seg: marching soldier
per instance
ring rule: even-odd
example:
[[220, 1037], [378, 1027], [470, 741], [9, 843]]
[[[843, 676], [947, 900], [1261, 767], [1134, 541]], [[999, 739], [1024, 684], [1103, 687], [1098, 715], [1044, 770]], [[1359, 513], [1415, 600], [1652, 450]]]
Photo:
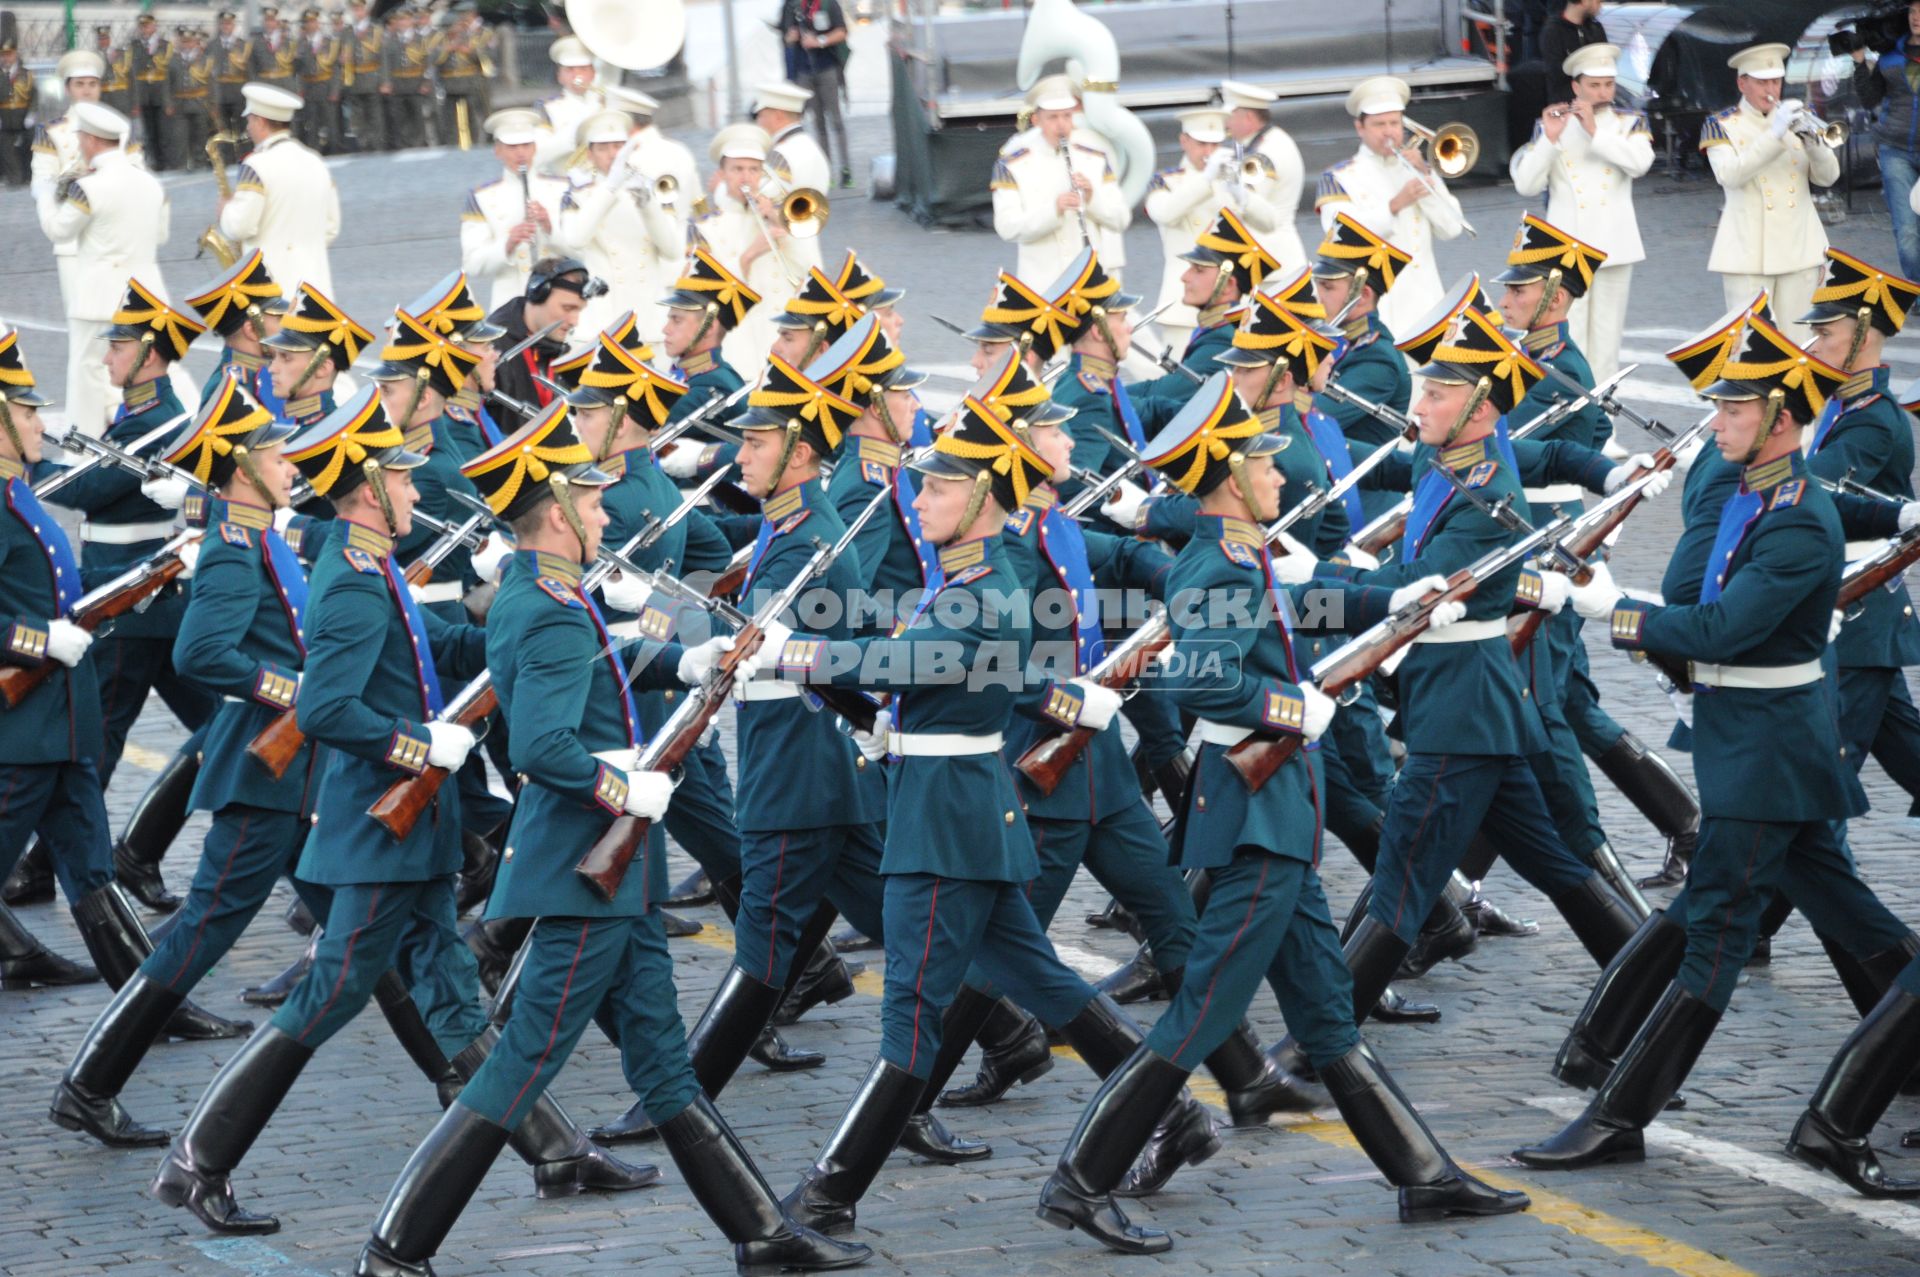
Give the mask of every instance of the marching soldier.
[[341, 228], [339, 197], [331, 175], [320, 156], [294, 138], [287, 127], [305, 103], [295, 94], [265, 84], [249, 84], [243, 89], [247, 107], [244, 126], [254, 148], [244, 156], [235, 181], [235, 195], [220, 208], [219, 229], [245, 251], [260, 248], [273, 279], [288, 293], [310, 281], [328, 293], [333, 289], [327, 251]]
[[1633, 265], [1645, 259], [1632, 199], [1632, 183], [1650, 170], [1654, 157], [1651, 132], [1644, 113], [1615, 107], [1618, 49], [1611, 44], [1589, 44], [1570, 55], [1563, 67], [1572, 84], [1573, 102], [1551, 104], [1542, 115], [1529, 142], [1513, 154], [1509, 172], [1521, 196], [1548, 194], [1547, 220], [1604, 253], [1606, 261], [1570, 314], [1569, 339], [1586, 357], [1597, 380], [1606, 380], [1617, 371]]
[[818, 239], [803, 239], [790, 235], [778, 204], [762, 192], [771, 141], [763, 129], [744, 123], [719, 130], [708, 146], [717, 168], [708, 214], [694, 219], [689, 241], [701, 243], [730, 273], [747, 283], [763, 303], [726, 335], [726, 359], [737, 367], [756, 368], [763, 364], [777, 333], [774, 317], [782, 313], [810, 268], [822, 264]]
[[441, 137], [449, 140], [470, 137], [474, 125], [488, 116], [494, 33], [481, 19], [472, 0], [461, 0], [451, 8], [455, 23], [437, 37], [433, 57], [434, 69], [445, 95]]
[[[670, 376], [688, 385], [688, 393], [673, 406], [666, 423], [670, 425], [716, 396], [730, 396], [746, 383], [723, 354], [723, 339], [762, 299], [729, 271], [705, 247], [693, 245], [680, 277], [661, 303], [669, 311], [663, 328], [662, 350], [672, 362]], [[704, 444], [690, 438], [674, 444], [672, 450], [659, 458], [661, 469], [672, 478], [687, 479], [720, 463], [723, 444]], [[745, 411], [745, 405], [738, 404], [717, 413], [717, 421], [725, 424]]]
[[193, 596], [172, 645], [174, 664], [224, 699], [201, 746], [207, 762], [190, 806], [213, 813], [192, 890], [177, 922], [96, 1019], [53, 1094], [51, 1119], [113, 1147], [164, 1146], [168, 1133], [136, 1122], [117, 1099], [148, 1049], [195, 986], [230, 950], [294, 860], [306, 831], [315, 752], [306, 745], [277, 780], [245, 756], [252, 739], [292, 706], [304, 655], [305, 571], [272, 525], [274, 511], [286, 505], [294, 473], [281, 451], [294, 426], [278, 422], [236, 381], [227, 379], [162, 457], [189, 472], [210, 491], [207, 539], [192, 549]]
[[[1294, 272], [1306, 263], [1306, 251], [1295, 226], [1304, 182], [1304, 163], [1297, 145], [1287, 132], [1271, 122], [1270, 110], [1278, 95], [1242, 81], [1226, 80], [1219, 87], [1232, 147], [1226, 149], [1231, 159], [1218, 162], [1225, 171], [1222, 175], [1237, 194], [1236, 209], [1283, 271]], [[1258, 169], [1258, 177], [1250, 178], [1238, 169], [1251, 160]]]
[[230, 371], [274, 417], [283, 417], [281, 396], [273, 392], [264, 342], [276, 331], [288, 305], [285, 294], [267, 270], [260, 250], [254, 249], [205, 291], [185, 299], [211, 332], [223, 339], [222, 356], [200, 391], [202, 401], [210, 400]]
[[101, 434], [123, 383], [112, 380], [106, 368], [107, 342], [105, 335], [125, 295], [129, 275], [150, 282], [157, 296], [165, 296], [156, 254], [169, 235], [170, 203], [162, 185], [123, 149], [132, 127], [126, 117], [99, 103], [77, 102], [69, 110], [80, 171], [68, 170], [46, 227], [57, 249], [70, 244], [75, 265], [67, 311], [69, 334], [69, 382], [68, 419], [93, 435]]
[[1096, 135], [1075, 125], [1080, 102], [1068, 76], [1050, 75], [1037, 82], [1026, 98], [1031, 108], [1031, 125], [1001, 148], [991, 181], [995, 232], [1019, 247], [1014, 274], [1024, 280], [1051, 280], [1063, 272], [1082, 249], [1092, 247], [1117, 275], [1125, 260], [1122, 238], [1130, 219], [1114, 170]]
[[[1313, 385], [1315, 408], [1336, 421], [1348, 441], [1355, 463], [1396, 434], [1393, 426], [1372, 416], [1364, 409], [1324, 393], [1326, 383], [1333, 381], [1364, 399], [1405, 414], [1411, 401], [1412, 383], [1405, 360], [1395, 348], [1395, 334], [1382, 315], [1383, 302], [1403, 281], [1412, 264], [1408, 254], [1343, 210], [1336, 213], [1311, 268], [1313, 294], [1329, 322], [1338, 322], [1341, 340], [1332, 359], [1321, 364], [1318, 384]], [[1396, 500], [1383, 493], [1362, 492], [1362, 512], [1368, 519], [1377, 515]]]
[[372, 333], [354, 321], [313, 284], [308, 283], [294, 296], [276, 331], [263, 342], [268, 354], [271, 385], [284, 406], [280, 417], [306, 428], [334, 412], [337, 379], [348, 370], [374, 337]]
[[341, 44], [333, 35], [322, 29], [320, 10], [308, 7], [301, 15], [302, 28], [297, 41], [295, 59], [299, 93], [307, 105], [299, 124], [299, 136], [302, 143], [315, 152], [325, 154], [338, 150], [337, 100], [340, 74]]
[[261, 9], [262, 33], [250, 41], [248, 48], [247, 81], [270, 85], [295, 96], [299, 92], [296, 62], [297, 42], [280, 17], [278, 7], [266, 6]]
[[[1766, 290], [1780, 316], [1800, 316], [1810, 306], [1828, 241], [1813, 200], [1812, 186], [1830, 186], [1840, 178], [1838, 156], [1805, 121], [1810, 118], [1802, 102], [1782, 99], [1787, 45], [1763, 44], [1746, 48], [1727, 60], [1736, 73], [1742, 101], [1711, 116], [1703, 123], [1700, 146], [1725, 194], [1707, 269], [1721, 275], [1728, 308], [1742, 304], [1758, 290]], [[1803, 342], [1811, 333], [1798, 319], [1783, 320], [1783, 329]]]
[[519, 855], [504, 866], [488, 914], [537, 919], [498, 1043], [403, 1170], [381, 1211], [355, 1271], [367, 1275], [424, 1271], [515, 1128], [541, 1097], [594, 1016], [616, 1022], [626, 1076], [658, 1118], [658, 1130], [694, 1195], [734, 1245], [739, 1269], [826, 1270], [862, 1264], [869, 1248], [830, 1241], [793, 1224], [711, 1101], [703, 1097], [687, 1059], [658, 899], [667, 885], [657, 838], [610, 902], [598, 897], [569, 869], [615, 817], [626, 814], [657, 822], [666, 812], [673, 787], [665, 774], [632, 770], [644, 729], [632, 691], [701, 677], [732, 639], [718, 638], [696, 649], [669, 643], [634, 677], [580, 580], [607, 523], [599, 491], [611, 481], [570, 428], [567, 405], [557, 404], [467, 467], [497, 514], [513, 525], [519, 549], [508, 563], [490, 616], [488, 656], [528, 790], [515, 812], [513, 836]]
[[[1838, 824], [1867, 807], [1840, 737], [1822, 657], [1831, 640], [1844, 537], [1833, 501], [1811, 477], [1799, 446], [1801, 429], [1817, 421], [1845, 374], [1801, 349], [1782, 329], [1754, 313], [1703, 396], [1715, 402], [1714, 445], [1739, 478], [1726, 486], [1714, 542], [1697, 578], [1667, 592], [1662, 606], [1626, 598], [1603, 569], [1588, 586], [1571, 586], [1572, 603], [1584, 617], [1608, 621], [1614, 647], [1686, 661], [1695, 692], [1692, 745], [1704, 818], [1686, 882], [1668, 912], [1685, 929], [1677, 969], [1643, 1019], [1585, 1111], [1558, 1134], [1514, 1154], [1529, 1167], [1559, 1169], [1644, 1159], [1643, 1128], [1665, 1107], [1692, 1068], [1725, 1010], [1755, 939], [1771, 888], [1780, 891], [1884, 988], [1897, 978], [1920, 944], [1857, 876]], [[1802, 1127], [1810, 1155], [1821, 1151], [1817, 1133]]]
[[152, 168], [163, 171], [171, 166], [167, 149], [168, 66], [172, 51], [170, 42], [160, 30], [155, 15], [144, 11], [137, 19], [135, 38], [131, 44], [133, 89], [133, 113], [139, 123]]
[[[0, 740], [5, 742], [7, 802], [0, 810], [0, 876], [11, 873], [34, 833], [49, 849], [75, 923], [98, 971], [50, 954], [11, 914], [0, 907], [0, 968], [10, 987], [78, 984], [104, 977], [116, 991], [132, 979], [153, 945], [115, 879], [100, 763], [104, 757], [103, 725], [89, 630], [74, 623], [67, 613], [84, 592], [86, 577], [58, 523], [33, 494], [26, 469], [42, 459], [40, 408], [46, 405], [17, 351], [17, 331], [0, 336], [0, 480], [7, 515], [0, 530], [0, 664], [48, 672], [15, 706], [0, 705]], [[210, 1040], [246, 1031], [189, 1003], [175, 1002], [150, 1030], [183, 1039]]]
[[392, 149], [407, 149], [427, 145], [426, 119], [431, 109], [432, 83], [428, 75], [430, 53], [425, 14], [417, 15], [411, 7], [403, 5], [388, 12], [389, 29], [383, 46], [382, 93], [386, 99], [388, 140]]
[[1433, 249], [1434, 239], [1455, 239], [1467, 225], [1459, 203], [1416, 145], [1408, 146], [1403, 116], [1412, 94], [1406, 82], [1390, 75], [1363, 79], [1348, 95], [1345, 104], [1361, 142], [1353, 157], [1322, 172], [1315, 204], [1324, 231], [1332, 233], [1336, 215], [1343, 212], [1408, 256], [1399, 288], [1390, 299], [1382, 295], [1382, 320], [1388, 328], [1399, 332], [1440, 302], [1442, 287]]
[[682, 217], [702, 211], [704, 192], [694, 155], [688, 147], [666, 135], [653, 120], [660, 108], [658, 100], [639, 90], [614, 84], [604, 90], [609, 106], [625, 112], [633, 121], [633, 136], [638, 139], [631, 157], [631, 166], [635, 172], [655, 181], [670, 175], [676, 181], [675, 201]]
[[387, 117], [382, 95], [384, 50], [388, 35], [386, 28], [370, 19], [368, 0], [356, 0], [350, 5], [351, 27], [342, 37], [341, 70], [341, 90], [351, 132], [359, 152], [374, 152], [388, 150]]
[[103, 25], [95, 28], [97, 50], [107, 70], [107, 74], [102, 86], [101, 102], [131, 118], [135, 110], [132, 67], [134, 54], [131, 44], [114, 48], [111, 27]]
[[10, 188], [25, 185], [28, 180], [28, 151], [32, 135], [28, 120], [36, 102], [36, 87], [33, 76], [21, 62], [16, 42], [0, 42], [0, 178]]
[[593, 57], [577, 37], [567, 36], [554, 41], [549, 50], [560, 92], [536, 102], [533, 109], [544, 123], [545, 131], [540, 138], [537, 166], [541, 172], [562, 173], [575, 145], [574, 140], [580, 123], [609, 106], [603, 89], [595, 83], [596, 70]]
[[812, 91], [784, 81], [756, 85], [749, 115], [753, 123], [765, 131], [771, 140], [767, 163], [769, 171], [782, 182], [782, 195], [798, 188], [824, 192], [831, 190], [832, 172], [829, 158], [805, 127], [806, 106], [813, 96]]
[[[1162, 1253], [1173, 1245], [1167, 1233], [1133, 1225], [1113, 1200], [1113, 1191], [1171, 1103], [1176, 1104], [1194, 1064], [1232, 1034], [1263, 977], [1274, 986], [1289, 1027], [1298, 1035], [1361, 1147], [1398, 1189], [1401, 1220], [1511, 1213], [1528, 1207], [1526, 1194], [1493, 1189], [1456, 1166], [1354, 1027], [1352, 993], [1316, 869], [1319, 838], [1315, 741], [1331, 721], [1335, 703], [1302, 677], [1286, 612], [1262, 609], [1260, 622], [1223, 630], [1174, 618], [1175, 644], [1231, 641], [1239, 657], [1215, 678], [1173, 693], [1200, 718], [1203, 748], [1189, 800], [1182, 861], [1213, 871], [1213, 892], [1184, 984], [1151, 1034], [1110, 1073], [1085, 1111], [1040, 1196], [1039, 1217], [1059, 1227], [1075, 1227], [1122, 1253]], [[1282, 447], [1241, 404], [1227, 376], [1215, 374], [1150, 447], [1151, 463], [1184, 493], [1201, 499], [1200, 528], [1175, 563], [1168, 591], [1272, 595], [1282, 583], [1267, 551], [1263, 525], [1277, 515], [1282, 480], [1271, 459]], [[1226, 762], [1226, 748], [1255, 736], [1294, 737], [1306, 746], [1254, 793]], [[1420, 577], [1392, 592], [1342, 587], [1349, 616], [1389, 611], [1427, 591], [1433, 578]]]
[[197, 28], [183, 27], [177, 31], [174, 50], [168, 66], [168, 123], [172, 131], [170, 150], [178, 166], [190, 170], [204, 168], [208, 163], [205, 149], [212, 125], [212, 102], [214, 90], [214, 65]]
[[567, 183], [562, 179], [531, 172], [540, 136], [539, 119], [532, 111], [515, 108], [496, 112], [485, 120], [485, 128], [493, 139], [494, 154], [502, 166], [501, 177], [470, 191], [461, 222], [461, 268], [473, 285], [487, 289], [489, 310], [495, 310], [525, 293], [535, 261], [548, 256]]
[[1182, 163], [1154, 174], [1144, 204], [1148, 216], [1159, 229], [1164, 265], [1155, 323], [1169, 348], [1184, 345], [1196, 323], [1196, 311], [1184, 302], [1184, 256], [1213, 221], [1217, 210], [1232, 201], [1226, 164], [1213, 162], [1214, 155], [1225, 155], [1230, 162], [1234, 153], [1222, 145], [1228, 138], [1226, 114], [1212, 107], [1181, 112], [1179, 141]]
[[635, 312], [644, 342], [657, 341], [665, 310], [655, 301], [665, 277], [685, 258], [686, 224], [661, 202], [636, 158], [639, 147], [630, 117], [617, 110], [594, 115], [582, 124], [580, 137], [595, 176], [584, 184], [576, 184], [560, 198], [554, 242], [558, 250], [585, 261], [593, 276], [606, 282], [607, 291], [588, 305], [577, 325], [581, 331], [598, 333], [626, 309]]
[[213, 111], [215, 126], [221, 132], [240, 133], [245, 105], [242, 89], [249, 79], [252, 62], [252, 41], [239, 30], [237, 13], [223, 9], [217, 17], [217, 34], [209, 51], [214, 73]]

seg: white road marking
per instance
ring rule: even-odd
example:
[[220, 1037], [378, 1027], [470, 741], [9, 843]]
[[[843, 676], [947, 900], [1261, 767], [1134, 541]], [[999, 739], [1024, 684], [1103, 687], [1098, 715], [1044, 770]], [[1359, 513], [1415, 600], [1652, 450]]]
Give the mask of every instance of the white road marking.
[[[1658, 1120], [1644, 1132], [1649, 1145], [1682, 1153], [1809, 1199], [1829, 1209], [1845, 1213], [1914, 1238], [1920, 1238], [1920, 1214], [1910, 1205], [1892, 1201], [1877, 1201], [1861, 1197], [1837, 1179], [1815, 1171], [1783, 1155], [1766, 1155], [1744, 1147], [1684, 1131]], [[1574, 1117], [1587, 1107], [1583, 1100], [1562, 1096], [1527, 1098], [1526, 1103], [1564, 1118]]]
[[454, 152], [450, 148], [439, 147], [412, 150], [392, 155], [388, 158], [394, 163], [414, 163], [442, 158]]
[[1110, 959], [1093, 951], [1074, 945], [1055, 942], [1054, 949], [1061, 961], [1090, 983], [1096, 983], [1113, 972], [1117, 964]]

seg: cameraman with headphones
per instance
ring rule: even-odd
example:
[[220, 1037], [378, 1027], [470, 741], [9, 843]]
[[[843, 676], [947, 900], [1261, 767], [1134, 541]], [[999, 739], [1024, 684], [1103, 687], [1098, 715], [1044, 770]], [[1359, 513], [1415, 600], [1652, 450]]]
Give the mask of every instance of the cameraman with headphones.
[[1920, 278], [1920, 215], [1913, 210], [1911, 194], [1920, 178], [1920, 95], [1914, 87], [1920, 67], [1920, 0], [1896, 11], [1858, 20], [1854, 29], [1836, 31], [1828, 38], [1832, 53], [1850, 53], [1853, 60], [1852, 85], [1862, 105], [1875, 112], [1872, 130], [1901, 271], [1907, 278]]
[[[496, 373], [496, 391], [536, 411], [551, 403], [555, 395], [544, 379], [551, 378], [551, 365], [563, 352], [588, 300], [607, 292], [607, 284], [591, 275], [585, 263], [573, 258], [544, 258], [534, 264], [524, 294], [501, 305], [488, 318], [506, 330], [500, 342], [503, 354]], [[529, 418], [497, 398], [489, 408], [503, 435], [511, 433]], [[541, 339], [508, 359], [504, 354], [538, 332]]]

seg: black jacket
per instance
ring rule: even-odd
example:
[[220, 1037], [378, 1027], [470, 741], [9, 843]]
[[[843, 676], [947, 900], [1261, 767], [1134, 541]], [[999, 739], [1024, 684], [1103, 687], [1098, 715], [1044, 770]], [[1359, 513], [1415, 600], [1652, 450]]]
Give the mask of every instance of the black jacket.
[[[501, 361], [496, 372], [496, 390], [538, 410], [553, 402], [554, 393], [535, 377], [551, 377], [551, 363], [565, 351], [564, 343], [550, 339], [544, 339], [518, 355]], [[526, 297], [517, 297], [504, 304], [488, 317], [492, 322], [505, 328], [506, 334], [498, 343], [503, 353], [525, 341], [530, 334], [525, 317]], [[509, 434], [527, 422], [525, 416], [495, 398], [487, 408], [503, 434]]]
[[1580, 48], [1589, 44], [1605, 42], [1607, 37], [1600, 20], [1594, 19], [1578, 25], [1569, 22], [1560, 14], [1555, 14], [1541, 30], [1540, 43], [1549, 103], [1564, 103], [1572, 100], [1571, 79], [1561, 70], [1565, 59]]

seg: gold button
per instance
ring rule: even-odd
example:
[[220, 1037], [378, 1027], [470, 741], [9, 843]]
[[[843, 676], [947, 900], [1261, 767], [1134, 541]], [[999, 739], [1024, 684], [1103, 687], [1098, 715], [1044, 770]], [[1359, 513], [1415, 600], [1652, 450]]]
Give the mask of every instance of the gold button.
[[676, 694], [673, 690], [668, 690], [664, 692], [664, 699], [669, 702], [673, 700]]
[[865, 755], [861, 754], [856, 756], [854, 764], [857, 770], [864, 770], [868, 761]]
[[1206, 811], [1207, 799], [1203, 794], [1196, 798], [1196, 808], [1201, 811]]
[[1016, 812], [1009, 810], [1004, 814], [1004, 823], [1010, 826], [1014, 824], [1016, 820]]

